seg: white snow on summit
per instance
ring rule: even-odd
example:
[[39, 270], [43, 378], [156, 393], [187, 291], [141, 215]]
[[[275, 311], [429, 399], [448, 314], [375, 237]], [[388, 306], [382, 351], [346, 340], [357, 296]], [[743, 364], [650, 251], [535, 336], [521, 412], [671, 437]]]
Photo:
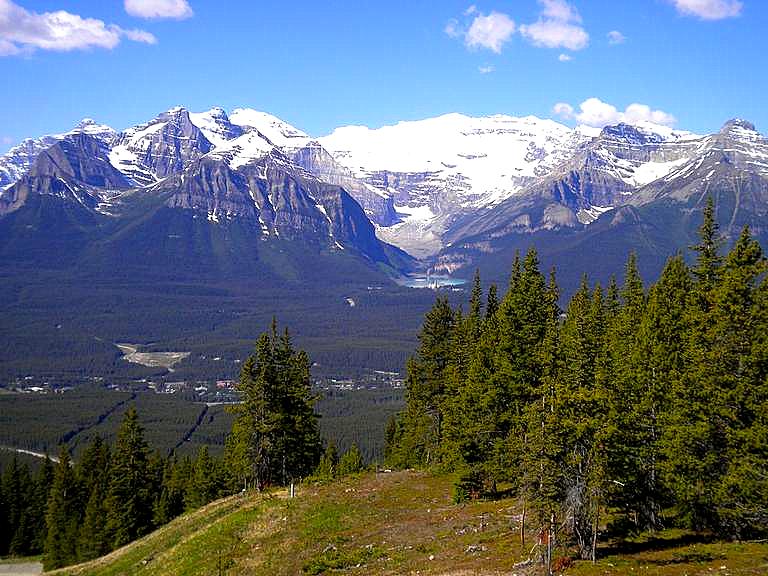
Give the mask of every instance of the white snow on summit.
[[43, 136], [39, 138], [28, 138], [12, 148], [5, 154], [0, 157], [0, 190], [4, 190], [10, 187], [29, 170], [37, 157], [41, 152], [68, 136], [80, 133], [88, 134], [109, 144], [117, 135], [116, 131], [107, 125], [99, 124], [89, 118], [83, 118], [72, 130], [63, 133]]
[[240, 108], [233, 111], [229, 117], [232, 123], [239, 126], [254, 128], [260, 132], [276, 146], [285, 149], [298, 149], [309, 143], [310, 138], [307, 134], [276, 117], [270, 114], [246, 108]]
[[567, 158], [586, 137], [557, 122], [533, 117], [518, 118], [501, 115], [476, 118], [454, 113], [424, 120], [404, 122], [376, 129], [359, 126], [341, 127], [319, 141], [339, 163], [348, 168], [358, 177], [365, 178], [376, 172], [394, 172], [414, 174], [432, 173], [451, 186], [469, 204], [487, 204], [502, 200], [522, 187], [526, 179], [542, 175]]
[[209, 155], [222, 158], [226, 160], [231, 169], [236, 169], [253, 161], [262, 158], [276, 148], [257, 131], [251, 131], [245, 133], [238, 137], [224, 142], [216, 147]]

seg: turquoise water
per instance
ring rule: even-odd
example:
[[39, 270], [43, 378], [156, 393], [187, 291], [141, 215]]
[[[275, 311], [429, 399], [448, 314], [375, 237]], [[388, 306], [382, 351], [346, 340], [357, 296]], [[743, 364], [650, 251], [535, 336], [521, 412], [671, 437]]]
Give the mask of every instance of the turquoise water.
[[413, 288], [436, 288], [458, 286], [465, 284], [466, 280], [458, 278], [454, 278], [447, 276], [435, 275], [423, 276], [409, 276], [399, 281], [398, 283], [405, 286]]

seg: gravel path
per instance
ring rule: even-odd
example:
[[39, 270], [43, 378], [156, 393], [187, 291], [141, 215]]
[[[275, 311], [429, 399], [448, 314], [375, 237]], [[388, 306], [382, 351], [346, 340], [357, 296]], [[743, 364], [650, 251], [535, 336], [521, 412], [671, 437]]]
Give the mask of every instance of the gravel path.
[[42, 574], [43, 567], [41, 563], [19, 563], [17, 564], [0, 564], [0, 576], [34, 576]]

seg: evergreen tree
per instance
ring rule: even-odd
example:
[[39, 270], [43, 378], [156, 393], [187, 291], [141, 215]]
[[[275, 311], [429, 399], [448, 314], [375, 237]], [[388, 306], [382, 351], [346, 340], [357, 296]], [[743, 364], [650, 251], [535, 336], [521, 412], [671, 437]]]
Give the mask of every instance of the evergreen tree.
[[87, 561], [101, 556], [109, 552], [112, 548], [106, 529], [105, 488], [101, 482], [96, 482], [91, 489], [85, 508], [82, 524], [80, 525], [77, 550], [78, 550], [78, 561]]
[[78, 504], [78, 488], [68, 451], [62, 447], [59, 457], [59, 461], [56, 467], [47, 506], [46, 519], [47, 533], [46, 537], [43, 564], [46, 571], [72, 564], [77, 561], [77, 542], [78, 528], [80, 521], [80, 510]]
[[217, 498], [220, 492], [220, 488], [217, 468], [216, 463], [209, 455], [207, 446], [202, 446], [199, 450], [196, 458], [192, 467], [192, 473], [188, 478], [188, 482], [184, 499], [186, 510], [193, 510], [201, 507]]
[[764, 400], [766, 391], [764, 382], [755, 381], [750, 370], [754, 335], [765, 320], [755, 315], [758, 283], [766, 270], [766, 263], [760, 244], [751, 237], [750, 230], [746, 227], [725, 259], [720, 280], [714, 292], [713, 320], [712, 325], [716, 356], [711, 359], [710, 383], [722, 401], [718, 416], [725, 431], [727, 467], [715, 494], [716, 514], [720, 530], [731, 537], [742, 538], [765, 526], [759, 521], [767, 516], [768, 502], [765, 498], [768, 480], [760, 474], [768, 469], [765, 458], [768, 448], [765, 436]]
[[152, 503], [153, 487], [150, 480], [149, 465], [149, 451], [135, 408], [131, 407], [126, 412], [119, 430], [111, 462], [110, 475], [106, 498], [106, 528], [112, 547], [119, 547], [147, 533], [152, 527]]
[[9, 553], [13, 539], [20, 522], [24, 505], [21, 492], [21, 468], [15, 455], [7, 468], [6, 468], [2, 477], [2, 482], [1, 491], [3, 497], [4, 517], [5, 524], [3, 538], [0, 544], [0, 555], [5, 555]]
[[[165, 461], [163, 472], [160, 492], [153, 506], [153, 523], [157, 526], [163, 525], [184, 512], [185, 506], [185, 494], [188, 480], [192, 475], [192, 465], [188, 457], [180, 461], [173, 455]], [[235, 491], [241, 487], [236, 479], [228, 487], [231, 491]]]
[[44, 549], [47, 534], [46, 519], [46, 513], [48, 498], [52, 487], [54, 475], [54, 464], [46, 454], [35, 481], [35, 492], [32, 507], [34, 511], [34, 539], [31, 546], [32, 553], [42, 553]]
[[720, 252], [723, 242], [722, 238], [719, 233], [719, 226], [715, 218], [715, 207], [713, 198], [708, 195], [703, 213], [703, 222], [699, 229], [699, 243], [691, 247], [698, 255], [696, 265], [693, 269], [693, 273], [699, 287], [699, 296], [704, 297], [715, 286], [718, 280], [722, 259]]
[[278, 338], [276, 323], [273, 322], [271, 333], [262, 334], [256, 344], [256, 351], [244, 362], [238, 387], [244, 400], [237, 410], [237, 419], [227, 446], [229, 453], [228, 458], [235, 474], [243, 474], [243, 457], [248, 464], [247, 477], [252, 479], [258, 489], [262, 489], [276, 482], [286, 483], [293, 479], [308, 475], [313, 471], [319, 459], [321, 446], [314, 405], [316, 398], [311, 391], [309, 359], [303, 351], [295, 351], [287, 332]]
[[402, 457], [404, 466], [413, 466], [433, 463], [438, 452], [442, 430], [445, 407], [445, 398], [447, 390], [449, 366], [454, 353], [452, 346], [454, 333], [454, 314], [446, 298], [438, 297], [431, 310], [426, 314], [423, 326], [419, 336], [420, 343], [415, 356], [407, 362], [406, 397], [407, 406], [400, 418], [402, 429], [400, 436], [400, 444], [397, 451]]
[[624, 463], [628, 466], [624, 491], [633, 502], [632, 507], [637, 514], [638, 522], [643, 528], [658, 529], [663, 527], [662, 512], [669, 498], [661, 477], [663, 443], [670, 414], [669, 409], [673, 401], [672, 391], [679, 385], [686, 369], [684, 346], [687, 332], [687, 305], [692, 290], [688, 269], [680, 255], [669, 260], [658, 283], [650, 289], [646, 308], [642, 315], [633, 352], [626, 360], [632, 365], [628, 384], [635, 399], [628, 420], [624, 422], [625, 432], [631, 434], [634, 439], [631, 454]]
[[14, 477], [11, 482], [16, 493], [16, 497], [11, 500], [15, 502], [15, 511], [16, 517], [13, 525], [14, 530], [9, 547], [9, 553], [14, 556], [26, 556], [32, 553], [32, 544], [35, 538], [34, 530], [35, 526], [34, 493], [34, 484], [28, 466], [25, 464], [13, 466]]

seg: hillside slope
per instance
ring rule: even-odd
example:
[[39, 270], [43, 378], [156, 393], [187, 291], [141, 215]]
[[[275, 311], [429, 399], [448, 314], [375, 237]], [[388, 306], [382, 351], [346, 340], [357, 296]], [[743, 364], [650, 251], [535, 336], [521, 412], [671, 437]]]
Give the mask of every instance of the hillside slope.
[[[457, 575], [538, 574], [538, 566], [524, 563], [536, 538], [529, 532], [524, 549], [519, 542], [519, 504], [514, 498], [455, 505], [450, 498], [451, 479], [409, 471], [366, 475], [323, 486], [302, 486], [295, 500], [287, 500], [284, 491], [267, 496], [245, 495], [219, 500], [198, 511], [183, 516], [141, 540], [90, 563], [49, 573], [59, 575], [169, 575], [224, 574], [283, 575], [308, 574], [424, 574]], [[768, 568], [768, 543], [709, 543], [694, 536], [670, 532], [651, 541], [637, 541], [612, 548], [602, 547], [602, 559], [596, 564], [576, 562], [564, 572], [584, 576], [640, 572], [652, 576], [712, 574], [748, 575], [765, 573]]]

